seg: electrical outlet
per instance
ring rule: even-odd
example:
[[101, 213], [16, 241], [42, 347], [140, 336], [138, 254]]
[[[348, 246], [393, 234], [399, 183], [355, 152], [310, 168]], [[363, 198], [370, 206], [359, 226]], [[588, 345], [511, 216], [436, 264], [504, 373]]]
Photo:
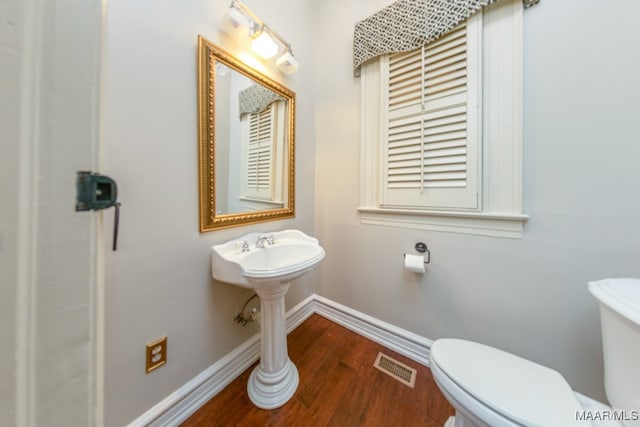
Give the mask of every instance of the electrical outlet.
[[167, 353], [167, 337], [165, 336], [146, 344], [146, 373], [149, 373], [159, 367], [166, 363]]

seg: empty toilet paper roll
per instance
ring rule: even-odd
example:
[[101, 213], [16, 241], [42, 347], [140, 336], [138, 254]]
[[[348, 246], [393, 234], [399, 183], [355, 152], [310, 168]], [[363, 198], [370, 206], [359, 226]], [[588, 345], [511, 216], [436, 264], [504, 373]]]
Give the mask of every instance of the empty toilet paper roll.
[[425, 273], [425, 261], [424, 256], [421, 255], [405, 254], [404, 261], [404, 265], [407, 270], [418, 273]]

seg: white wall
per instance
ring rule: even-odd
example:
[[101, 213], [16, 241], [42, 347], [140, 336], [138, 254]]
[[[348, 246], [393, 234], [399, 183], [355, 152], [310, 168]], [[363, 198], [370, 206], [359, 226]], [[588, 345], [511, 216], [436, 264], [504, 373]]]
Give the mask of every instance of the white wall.
[[[351, 75], [351, 43], [354, 24], [392, 1], [354, 1], [330, 0], [313, 3], [316, 32], [315, 47], [316, 233], [327, 249], [319, 294], [431, 339], [454, 337], [473, 339], [510, 351], [559, 370], [576, 390], [604, 400], [598, 307], [587, 292], [586, 281], [607, 277], [640, 276], [640, 209], [639, 184], [640, 130], [638, 126], [640, 89], [635, 72], [640, 65], [640, 40], [634, 32], [640, 4], [630, 0], [612, 7], [604, 2], [544, 1], [524, 14], [524, 210], [531, 216], [521, 239], [504, 239], [361, 225], [358, 219], [360, 134], [360, 82]], [[432, 262], [425, 276], [412, 275], [402, 269], [402, 253], [412, 252], [415, 242], [424, 240], [432, 251]]]
[[[313, 235], [314, 213], [314, 140], [312, 79], [313, 75], [310, 23], [311, 17], [307, 3], [290, 0], [250, 1], [245, 3], [291, 43], [301, 65], [298, 74], [285, 77], [272, 68], [267, 69], [271, 77], [295, 91], [297, 96], [296, 169], [296, 219], [199, 234], [198, 228], [198, 162], [196, 76], [197, 35], [201, 34], [224, 49], [238, 54], [243, 49], [218, 31], [229, 3], [200, 0], [174, 1], [108, 2], [103, 93], [103, 120], [104, 172], [117, 179], [122, 206], [118, 252], [108, 252], [106, 262], [106, 425], [115, 427], [130, 422], [257, 332], [256, 325], [238, 326], [232, 319], [252, 292], [211, 280], [210, 275], [210, 246], [249, 232], [296, 228]], [[147, 375], [144, 372], [145, 343], [163, 335], [168, 335], [168, 364]], [[317, 275], [310, 275], [296, 282], [288, 293], [287, 308], [300, 301], [314, 290]], [[107, 214], [104, 230], [109, 245], [112, 217]]]

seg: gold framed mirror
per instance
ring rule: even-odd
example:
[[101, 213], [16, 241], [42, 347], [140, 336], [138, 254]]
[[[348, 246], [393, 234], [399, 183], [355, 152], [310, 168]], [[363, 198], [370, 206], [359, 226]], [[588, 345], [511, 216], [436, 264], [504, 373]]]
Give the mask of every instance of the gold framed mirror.
[[294, 217], [295, 213], [294, 151], [295, 125], [295, 93], [240, 61], [199, 35], [198, 42], [198, 104], [200, 232], [235, 226]]

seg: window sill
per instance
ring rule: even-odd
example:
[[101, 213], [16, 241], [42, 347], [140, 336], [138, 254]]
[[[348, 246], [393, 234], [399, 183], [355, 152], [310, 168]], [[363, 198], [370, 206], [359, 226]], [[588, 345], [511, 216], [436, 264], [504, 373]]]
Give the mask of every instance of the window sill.
[[242, 201], [251, 202], [267, 205], [271, 205], [275, 207], [275, 208], [279, 208], [284, 207], [284, 202], [282, 201], [277, 201], [265, 199], [262, 199], [249, 196], [239, 196], [238, 199]]
[[358, 207], [362, 224], [380, 225], [405, 228], [459, 233], [506, 238], [521, 238], [524, 224], [528, 220], [529, 216], [525, 214], [474, 212], [446, 211], [421, 211], [402, 209], [390, 209], [374, 207]]

